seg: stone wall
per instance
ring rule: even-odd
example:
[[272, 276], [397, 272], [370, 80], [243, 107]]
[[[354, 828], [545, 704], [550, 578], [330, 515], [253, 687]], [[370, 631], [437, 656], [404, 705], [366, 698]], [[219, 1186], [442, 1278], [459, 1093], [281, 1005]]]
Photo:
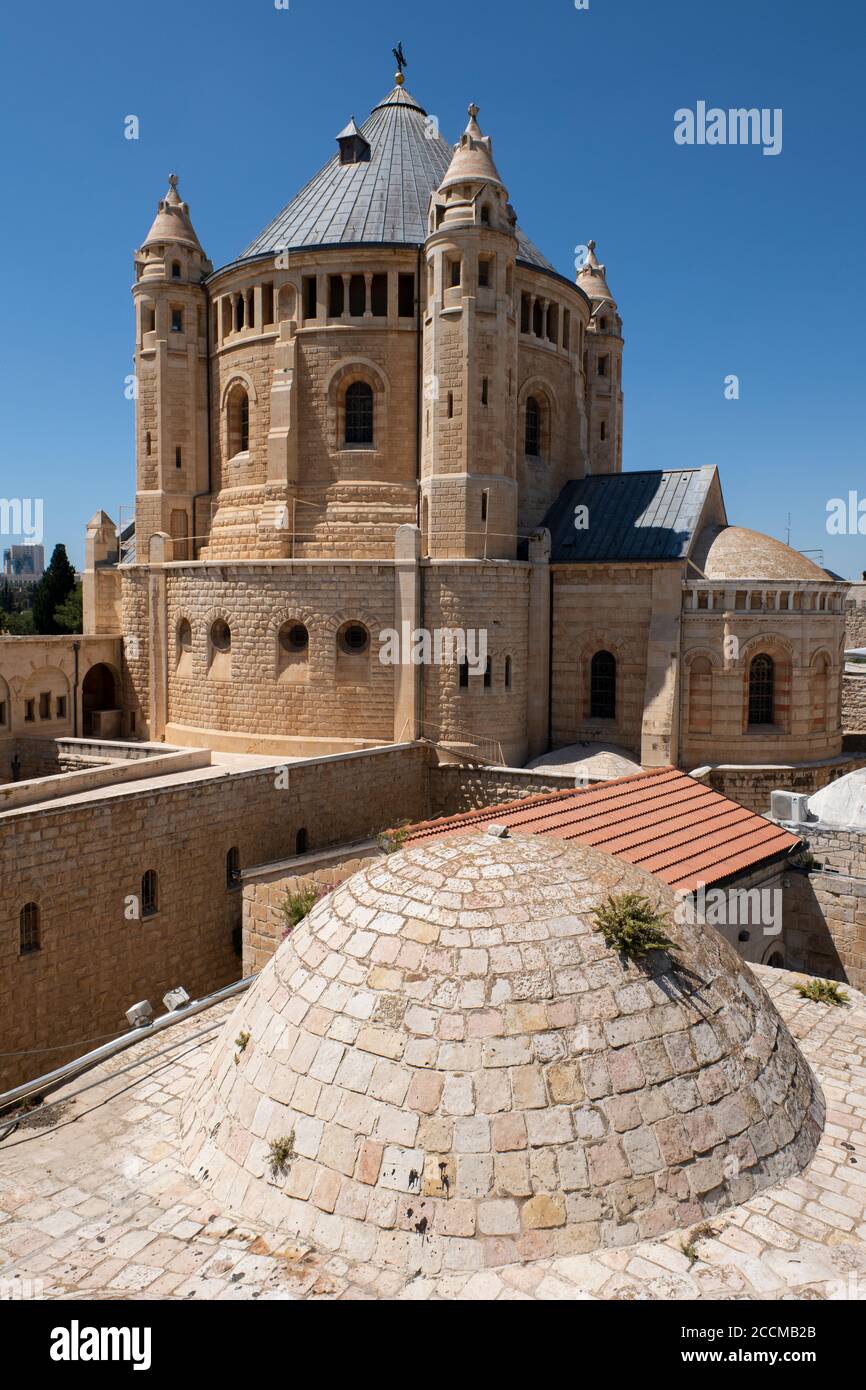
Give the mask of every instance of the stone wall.
[[856, 753], [849, 753], [835, 760], [828, 760], [800, 766], [724, 766], [694, 769], [689, 774], [747, 808], [764, 815], [769, 813], [771, 792], [775, 790], [786, 790], [811, 796], [822, 787], [844, 775], [866, 765], [866, 756]]
[[[652, 611], [653, 573], [651, 567], [597, 566], [566, 566], [554, 570], [552, 689], [552, 747], [564, 747], [584, 739], [611, 742], [640, 757], [647, 667], [647, 649]], [[590, 666], [593, 655], [600, 650], [611, 651], [617, 662], [616, 714], [614, 719], [592, 718], [590, 710]]]
[[866, 583], [859, 583], [851, 586], [846, 609], [846, 647], [850, 649], [862, 647], [866, 647]]
[[26, 737], [0, 738], [0, 783], [12, 781], [13, 774], [12, 765], [13, 759], [17, 756], [19, 767], [18, 780], [48, 776], [63, 770], [62, 764], [58, 756], [58, 744], [53, 738]]
[[866, 833], [854, 830], [835, 829], [805, 824], [795, 827], [806, 842], [806, 848], [818, 864], [811, 872], [789, 871], [786, 877], [785, 943], [788, 968], [844, 981], [861, 990], [866, 986]]
[[432, 741], [480, 749], [483, 755], [520, 765], [527, 755], [527, 692], [534, 673], [529, 670], [529, 565], [495, 562], [433, 563], [423, 566], [423, 622], [425, 629], [463, 629], [485, 634], [490, 664], [490, 685], [485, 685], [483, 674], [469, 674], [467, 687], [460, 687], [457, 664], [427, 665], [423, 670], [422, 734]]
[[843, 727], [846, 732], [866, 731], [866, 664], [863, 664], [862, 675], [846, 672], [843, 679], [842, 704]]
[[[394, 566], [371, 563], [300, 563], [281, 566], [214, 566], [170, 569], [167, 574], [168, 723], [259, 735], [327, 736], [386, 741], [393, 737], [394, 669], [379, 660], [380, 634], [394, 624]], [[211, 664], [210, 627], [220, 617], [231, 629], [231, 658], [224, 668]], [[278, 639], [283, 623], [304, 624], [310, 637], [306, 651], [290, 663]], [[367, 651], [357, 656], [342, 652], [339, 631], [347, 623], [361, 623], [371, 635]], [[192, 658], [185, 665], [178, 645], [177, 630], [184, 618], [192, 627]]]
[[[357, 840], [401, 819], [418, 820], [427, 813], [426, 748], [412, 745], [293, 764], [277, 779], [274, 767], [234, 774], [185, 774], [188, 780], [138, 791], [133, 787], [98, 799], [0, 814], [0, 1053], [53, 1048], [59, 1050], [0, 1060], [0, 1089], [19, 1083], [88, 1050], [84, 1040], [125, 1029], [124, 1011], [138, 999], [149, 998], [158, 1012], [165, 990], [182, 983], [194, 997], [240, 977], [241, 892], [227, 886], [226, 854], [236, 846], [242, 866], [280, 859], [294, 853], [302, 829], [310, 849]], [[140, 920], [130, 918], [146, 869], [159, 875], [158, 913]], [[33, 901], [40, 910], [40, 950], [19, 955], [21, 908]]]
[[314, 890], [321, 896], [350, 877], [370, 859], [384, 854], [373, 839], [353, 846], [342, 847], [334, 854], [323, 853], [303, 855], [248, 871], [243, 876], [243, 975], [258, 973], [274, 953], [287, 929], [287, 921], [283, 910], [287, 896]]
[[444, 763], [429, 770], [429, 817], [435, 818], [512, 801], [546, 792], [574, 789], [574, 780], [572, 776], [500, 767], [476, 767]]

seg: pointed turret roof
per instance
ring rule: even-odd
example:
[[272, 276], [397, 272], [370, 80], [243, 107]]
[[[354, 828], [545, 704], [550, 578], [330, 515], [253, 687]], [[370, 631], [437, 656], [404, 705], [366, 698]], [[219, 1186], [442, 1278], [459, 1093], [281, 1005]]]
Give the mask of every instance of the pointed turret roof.
[[[438, 125], [400, 81], [374, 108], [359, 132], [370, 145], [370, 160], [342, 164], [338, 150], [302, 190], [246, 248], [238, 259], [243, 260], [284, 250], [320, 246], [386, 243], [419, 246], [428, 236], [427, 213], [430, 195], [438, 189], [451, 165], [454, 151], [438, 131]], [[553, 269], [531, 242], [518, 232], [520, 260], [547, 269]]]
[[460, 140], [454, 148], [454, 153], [445, 176], [440, 186], [440, 191], [455, 184], [466, 183], [478, 183], [493, 184], [504, 190], [504, 185], [493, 159], [491, 137], [483, 135], [477, 121], [479, 109], [474, 103], [468, 107], [469, 122]]
[[593, 239], [587, 243], [588, 255], [576, 278], [576, 282], [593, 301], [607, 300], [615, 309], [616, 303], [606, 281], [606, 267], [599, 262], [595, 253], [596, 249], [596, 243]]
[[164, 198], [159, 202], [155, 219], [142, 246], [160, 242], [176, 242], [191, 245], [200, 250], [201, 246], [190, 219], [188, 204], [182, 201], [178, 192], [178, 176], [172, 173], [169, 177], [169, 188]]

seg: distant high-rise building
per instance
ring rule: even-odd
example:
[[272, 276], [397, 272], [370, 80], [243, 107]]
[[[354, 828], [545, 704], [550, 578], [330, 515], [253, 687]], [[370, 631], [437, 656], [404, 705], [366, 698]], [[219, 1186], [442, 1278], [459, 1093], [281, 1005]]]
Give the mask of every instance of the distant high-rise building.
[[3, 553], [3, 574], [8, 577], [23, 577], [39, 579], [44, 572], [44, 547], [39, 544], [26, 543], [9, 546]]

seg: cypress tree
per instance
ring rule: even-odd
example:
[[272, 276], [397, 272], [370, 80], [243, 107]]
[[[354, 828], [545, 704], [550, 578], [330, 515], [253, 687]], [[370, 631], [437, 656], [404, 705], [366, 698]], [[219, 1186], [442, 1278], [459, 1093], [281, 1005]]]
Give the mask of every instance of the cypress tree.
[[76, 586], [75, 572], [69, 561], [64, 544], [56, 544], [49, 565], [35, 589], [33, 597], [33, 613], [36, 630], [40, 635], [55, 635], [62, 630], [55, 618], [56, 609], [63, 605]]

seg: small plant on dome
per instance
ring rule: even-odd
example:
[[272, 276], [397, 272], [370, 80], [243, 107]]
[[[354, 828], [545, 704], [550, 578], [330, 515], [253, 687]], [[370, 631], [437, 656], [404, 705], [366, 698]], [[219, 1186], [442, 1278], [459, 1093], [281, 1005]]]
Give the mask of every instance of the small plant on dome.
[[376, 842], [380, 850], [387, 855], [400, 850], [408, 837], [409, 831], [409, 821], [403, 821], [397, 827], [380, 832], [376, 837]]
[[810, 980], [807, 984], [797, 984], [793, 987], [803, 998], [812, 1002], [821, 1003], [836, 1006], [849, 1006], [849, 996], [839, 989], [838, 984], [833, 981], [815, 978]]
[[241, 1031], [235, 1041], [235, 1045], [238, 1049], [234, 1056], [235, 1066], [239, 1063], [240, 1057], [246, 1049], [250, 1039], [250, 1033], [247, 1031]]
[[617, 896], [609, 895], [605, 903], [593, 911], [597, 927], [608, 947], [630, 960], [640, 960], [653, 951], [671, 948], [676, 944], [667, 936], [668, 920], [663, 916], [659, 915], [647, 899], [636, 893], [625, 893]]
[[798, 868], [811, 872], [821, 868], [819, 861], [808, 851], [803, 851], [792, 860], [793, 865]]
[[688, 1258], [690, 1265], [694, 1264], [699, 1257], [698, 1245], [702, 1240], [714, 1238], [719, 1233], [710, 1223], [704, 1223], [692, 1230], [690, 1234], [683, 1237], [680, 1244], [681, 1252]]
[[269, 1167], [273, 1178], [284, 1176], [288, 1169], [292, 1160], [297, 1157], [294, 1148], [294, 1130], [291, 1130], [288, 1135], [279, 1137], [269, 1143]]
[[283, 934], [283, 941], [291, 932], [309, 913], [320, 897], [324, 896], [323, 890], [314, 886], [307, 888], [303, 888], [294, 893], [287, 891], [281, 905], [281, 910], [285, 923]]

